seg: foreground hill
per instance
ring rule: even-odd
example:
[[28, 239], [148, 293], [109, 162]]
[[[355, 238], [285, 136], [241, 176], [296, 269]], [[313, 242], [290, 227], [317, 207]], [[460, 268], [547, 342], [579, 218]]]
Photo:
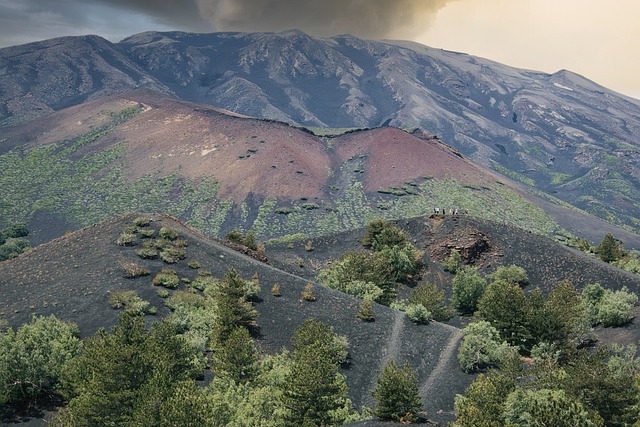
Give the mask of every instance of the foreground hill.
[[[110, 307], [109, 296], [118, 290], [134, 290], [138, 296], [157, 308], [157, 318], [169, 313], [151, 280], [163, 268], [173, 268], [179, 276], [193, 280], [198, 271], [208, 270], [216, 277], [222, 277], [229, 268], [235, 268], [246, 280], [258, 274], [261, 288], [257, 305], [259, 334], [257, 345], [263, 352], [273, 353], [288, 345], [294, 330], [306, 319], [315, 319], [332, 325], [336, 333], [348, 337], [350, 362], [343, 372], [347, 377], [351, 398], [358, 407], [373, 405], [370, 394], [375, 384], [375, 374], [390, 358], [409, 362], [416, 370], [427, 410], [434, 419], [450, 419], [454, 395], [463, 391], [472, 378], [458, 369], [454, 354], [462, 334], [457, 328], [443, 324], [415, 325], [403, 313], [378, 305], [374, 306], [376, 322], [364, 323], [356, 318], [360, 300], [318, 285], [314, 287], [315, 302], [302, 301], [301, 294], [308, 280], [236, 252], [165, 215], [152, 215], [151, 229], [172, 228], [186, 241], [186, 259], [169, 266], [159, 260], [140, 260], [134, 252], [142, 246], [125, 247], [116, 245], [116, 241], [125, 227], [130, 226], [138, 215], [131, 214], [114, 218], [77, 231], [40, 246], [0, 266], [0, 294], [1, 318], [15, 327], [29, 321], [32, 315], [54, 314], [62, 319], [77, 322], [82, 337], [87, 337], [100, 328], [109, 328], [116, 323], [119, 311]], [[133, 261], [150, 270], [151, 275], [132, 279], [125, 278], [121, 267], [123, 261]], [[280, 283], [282, 296], [276, 299], [269, 291], [274, 283]], [[196, 270], [187, 265], [196, 260], [201, 268]], [[178, 290], [188, 289], [184, 279]], [[334, 257], [343, 248], [334, 246]]]
[[[533, 234], [518, 228], [469, 216], [453, 217], [423, 217], [401, 220], [396, 223], [407, 233], [418, 248], [425, 251], [424, 262], [427, 268], [420, 280], [435, 284], [446, 292], [447, 297], [451, 297], [453, 275], [443, 269], [442, 262], [449, 256], [451, 249], [457, 249], [463, 256], [465, 264], [477, 267], [484, 276], [491, 274], [500, 266], [516, 265], [525, 269], [530, 282], [525, 288], [526, 293], [538, 287], [547, 293], [562, 281], [567, 280], [580, 291], [589, 284], [598, 283], [607, 289], [618, 290], [624, 287], [640, 296], [640, 276], [619, 269], [581, 252], [567, 247], [551, 239]], [[341, 252], [362, 250], [362, 230], [352, 230], [343, 233], [311, 239], [313, 250], [309, 251], [309, 240], [267, 244], [267, 252], [270, 256], [270, 263], [291, 273], [313, 280], [322, 269], [326, 268], [337, 259], [336, 248], [341, 248]], [[622, 328], [597, 328], [596, 332], [602, 344], [636, 344], [640, 338], [640, 305], [634, 308], [635, 318], [632, 323]], [[406, 299], [410, 289], [400, 290], [400, 295]], [[466, 322], [465, 318], [451, 320], [452, 324], [459, 325], [459, 321]]]
[[263, 238], [301, 233], [312, 236], [360, 227], [376, 217], [401, 218], [433, 212], [434, 208], [467, 210], [472, 214], [510, 223], [543, 234], [551, 234], [558, 228], [554, 220], [495, 174], [469, 161], [431, 135], [418, 131], [411, 133], [391, 127], [357, 131], [331, 137], [319, 137], [307, 131], [282, 123], [242, 117], [213, 108], [168, 98], [146, 91], [135, 91], [122, 96], [104, 98], [49, 114], [25, 124], [6, 128], [0, 148], [0, 227], [27, 221], [35, 243], [43, 242], [71, 230], [128, 211], [166, 211], [210, 235], [223, 235], [235, 228], [250, 229]]
[[226, 33], [202, 34], [149, 32], [135, 35], [115, 44], [95, 36], [61, 38], [0, 50], [0, 88], [3, 94], [0, 104], [0, 122], [11, 123], [106, 95], [141, 87], [168, 93], [183, 99], [214, 105], [234, 112], [308, 126], [329, 127], [375, 127], [388, 123], [398, 127], [421, 127], [439, 136], [466, 156], [506, 174], [534, 190], [540, 190], [606, 220], [639, 231], [640, 202], [639, 169], [640, 102], [609, 90], [565, 69], [552, 74], [513, 68], [477, 57], [399, 41], [368, 41], [345, 35], [326, 39], [314, 38], [295, 30], [278, 33]]

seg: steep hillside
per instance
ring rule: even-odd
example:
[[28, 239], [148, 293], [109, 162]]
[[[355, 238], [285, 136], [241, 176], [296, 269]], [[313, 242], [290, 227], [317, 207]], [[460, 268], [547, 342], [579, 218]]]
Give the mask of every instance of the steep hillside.
[[[640, 276], [619, 269], [590, 256], [560, 244], [553, 240], [505, 224], [469, 216], [432, 216], [400, 220], [396, 222], [408, 235], [416, 246], [425, 252], [423, 261], [427, 267], [421, 280], [435, 284], [450, 297], [453, 274], [446, 272], [441, 264], [449, 256], [452, 249], [457, 249], [463, 256], [465, 264], [477, 267], [483, 275], [489, 275], [501, 266], [515, 265], [524, 268], [529, 278], [529, 283], [525, 288], [526, 292], [540, 287], [547, 294], [561, 281], [567, 280], [580, 290], [589, 284], [598, 283], [606, 288], [616, 290], [625, 287], [640, 296]], [[319, 272], [337, 259], [336, 248], [341, 248], [338, 253], [363, 249], [362, 242], [363, 230], [351, 230], [342, 233], [290, 242], [275, 242], [266, 244], [270, 263], [291, 273], [313, 280]], [[606, 328], [598, 330], [601, 341], [608, 344], [615, 343], [633, 344], [640, 340], [640, 323], [637, 318], [625, 328]], [[635, 316], [640, 315], [640, 306], [635, 308]], [[405, 296], [410, 290], [404, 289], [400, 293]], [[310, 240], [312, 251], [308, 250]]]
[[[138, 296], [157, 308], [157, 318], [169, 313], [151, 280], [163, 268], [172, 268], [178, 276], [193, 281], [198, 271], [208, 270], [216, 277], [222, 277], [229, 268], [235, 268], [246, 280], [258, 273], [261, 289], [257, 305], [259, 334], [257, 343], [262, 352], [273, 353], [288, 345], [292, 333], [304, 320], [312, 318], [332, 325], [336, 333], [348, 337], [350, 362], [344, 370], [354, 403], [359, 407], [374, 404], [369, 395], [375, 384], [375, 374], [390, 358], [409, 362], [416, 369], [427, 410], [436, 419], [450, 419], [454, 394], [462, 392], [472, 378], [458, 370], [454, 355], [460, 336], [459, 329], [443, 324], [417, 325], [408, 320], [404, 313], [375, 305], [376, 322], [366, 323], [355, 318], [360, 301], [317, 284], [314, 289], [315, 302], [302, 301], [301, 294], [308, 280], [236, 252], [164, 215], [148, 215], [152, 220], [149, 228], [157, 231], [162, 227], [171, 227], [186, 243], [186, 258], [170, 266], [159, 260], [140, 260], [135, 251], [141, 248], [143, 239], [139, 237], [135, 246], [117, 246], [116, 241], [125, 228], [132, 225], [137, 216], [130, 213], [80, 230], [38, 247], [26, 254], [2, 264], [0, 270], [0, 318], [15, 326], [28, 322], [32, 315], [54, 314], [62, 319], [76, 322], [84, 338], [100, 328], [108, 328], [115, 324], [119, 311], [110, 307], [109, 296], [118, 290], [134, 290]], [[150, 270], [150, 275], [133, 279], [125, 278], [120, 265], [125, 261], [134, 262]], [[274, 283], [280, 283], [282, 296], [277, 299], [269, 291]], [[196, 260], [201, 267], [196, 270], [187, 265]], [[183, 280], [177, 290], [188, 289], [187, 281]], [[336, 257], [342, 248], [334, 247]]]
[[193, 34], [176, 32], [136, 34], [114, 45], [96, 36], [70, 37], [0, 49], [0, 124], [19, 121], [102, 96], [141, 87], [172, 94], [186, 100], [214, 105], [234, 112], [308, 126], [341, 128], [382, 126], [419, 127], [433, 133], [465, 155], [520, 182], [526, 186], [576, 206], [607, 221], [638, 232], [640, 212], [639, 160], [640, 102], [609, 90], [565, 69], [551, 74], [513, 68], [477, 57], [399, 41], [368, 41], [345, 35], [326, 39], [314, 38], [295, 30], [279, 33], [231, 33]]
[[334, 137], [318, 137], [307, 131], [282, 123], [243, 117], [214, 108], [163, 97], [149, 91], [135, 91], [121, 96], [105, 98], [50, 114], [22, 125], [7, 127], [0, 149], [0, 183], [4, 191], [0, 197], [0, 227], [27, 221], [35, 244], [60, 235], [65, 232], [126, 211], [163, 211], [178, 217], [210, 235], [223, 235], [235, 228], [250, 229], [263, 238], [302, 233], [313, 236], [359, 227], [376, 217], [401, 218], [425, 214], [438, 208], [468, 210], [471, 214], [508, 222], [539, 233], [550, 234], [557, 228], [553, 220], [493, 173], [473, 164], [435, 138], [418, 131], [409, 133], [393, 127], [357, 131]]

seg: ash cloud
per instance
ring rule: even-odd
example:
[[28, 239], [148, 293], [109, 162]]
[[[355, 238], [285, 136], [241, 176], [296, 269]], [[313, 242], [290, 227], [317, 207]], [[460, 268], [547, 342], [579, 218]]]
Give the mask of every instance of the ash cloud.
[[410, 38], [425, 31], [436, 12], [451, 0], [253, 0], [187, 0], [178, 2], [174, 0], [99, 0], [105, 4], [137, 11], [152, 16], [160, 22], [172, 24], [181, 29], [196, 31], [279, 31], [295, 28], [317, 36], [329, 36], [346, 33], [365, 38]]
[[258, 2], [251, 0], [196, 0], [201, 14], [206, 19], [218, 30], [257, 31], [277, 31], [295, 28], [317, 36], [328, 36], [347, 33], [366, 38], [409, 38], [424, 31], [437, 11], [452, 0], [265, 0]]

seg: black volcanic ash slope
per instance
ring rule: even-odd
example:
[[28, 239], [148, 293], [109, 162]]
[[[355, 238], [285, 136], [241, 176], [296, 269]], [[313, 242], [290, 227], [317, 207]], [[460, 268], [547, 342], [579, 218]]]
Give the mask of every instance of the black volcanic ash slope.
[[[158, 317], [168, 313], [150, 280], [163, 266], [175, 269], [180, 277], [194, 278], [195, 271], [186, 266], [189, 261], [198, 261], [202, 269], [209, 270], [217, 277], [222, 277], [229, 268], [235, 268], [246, 280], [258, 273], [261, 287], [260, 301], [255, 305], [259, 312], [258, 323], [260, 330], [259, 347], [268, 352], [276, 352], [288, 344], [293, 331], [305, 320], [312, 318], [332, 325], [336, 333], [347, 337], [349, 343], [350, 363], [344, 370], [354, 404], [373, 406], [370, 393], [375, 385], [375, 374], [390, 357], [401, 363], [406, 360], [416, 369], [427, 410], [437, 418], [437, 411], [443, 410], [449, 420], [455, 394], [463, 391], [471, 379], [458, 368], [454, 353], [461, 337], [459, 329], [443, 324], [417, 325], [409, 321], [404, 313], [375, 305], [376, 322], [364, 323], [356, 318], [359, 300], [319, 285], [314, 286], [315, 302], [304, 302], [300, 296], [308, 281], [236, 252], [198, 233], [167, 216], [153, 215], [152, 228], [172, 227], [188, 242], [186, 259], [169, 266], [158, 260], [141, 261], [134, 252], [141, 246], [119, 247], [114, 243], [125, 227], [130, 226], [137, 215], [125, 215], [88, 227], [35, 248], [30, 252], [0, 265], [0, 302], [2, 317], [15, 327], [28, 321], [33, 314], [43, 315], [54, 314], [63, 319], [76, 322], [85, 337], [102, 327], [109, 328], [115, 324], [120, 311], [112, 309], [107, 301], [111, 291], [133, 288], [141, 298], [158, 307]], [[151, 270], [151, 275], [135, 279], [124, 278], [119, 265], [121, 260], [136, 261]], [[282, 296], [278, 298], [271, 296], [270, 289], [274, 283], [280, 283]]]

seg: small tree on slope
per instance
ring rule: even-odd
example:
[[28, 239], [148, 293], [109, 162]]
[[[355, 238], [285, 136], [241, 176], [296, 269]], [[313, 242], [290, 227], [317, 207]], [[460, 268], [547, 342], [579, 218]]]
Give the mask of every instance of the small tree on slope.
[[371, 395], [377, 400], [377, 407], [373, 413], [381, 420], [406, 421], [411, 422], [417, 418], [417, 414], [421, 409], [421, 399], [419, 395], [418, 382], [413, 369], [406, 363], [400, 369], [392, 359], [386, 365], [378, 376], [376, 388]]

